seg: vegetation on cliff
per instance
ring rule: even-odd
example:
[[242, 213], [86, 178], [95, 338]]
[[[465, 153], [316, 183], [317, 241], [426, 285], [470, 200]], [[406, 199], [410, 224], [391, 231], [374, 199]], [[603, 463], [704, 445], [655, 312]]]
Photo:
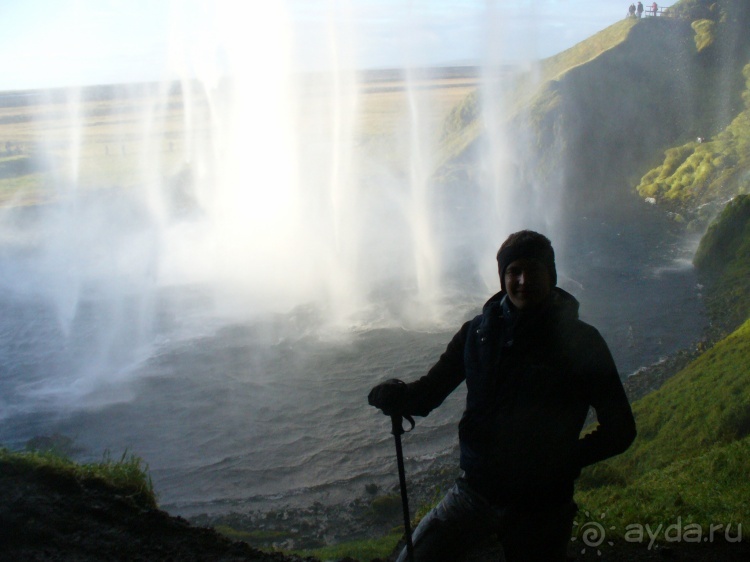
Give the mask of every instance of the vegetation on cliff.
[[[748, 97], [746, 86], [750, 70], [742, 70], [750, 61], [750, 36], [744, 32], [750, 19], [750, 10], [745, 3], [734, 0], [711, 1], [681, 1], [670, 9], [674, 17], [624, 19], [568, 50], [546, 60], [523, 75], [497, 77], [500, 103], [513, 109], [504, 113], [514, 138], [506, 140], [506, 180], [523, 192], [544, 184], [581, 213], [593, 202], [617, 205], [634, 198], [633, 186], [640, 184], [637, 193], [681, 216], [695, 213], [700, 219], [694, 227], [701, 230], [731, 196], [747, 191]], [[488, 101], [475, 92], [458, 105], [447, 119], [443, 136], [444, 165], [437, 175], [439, 183], [455, 185], [486, 180], [470, 169], [473, 156], [489, 139], [477, 106]]]
[[75, 560], [81, 562], [106, 560], [195, 561], [301, 562], [300, 557], [263, 553], [243, 543], [231, 541], [212, 529], [195, 527], [156, 508], [156, 501], [146, 467], [138, 457], [126, 454], [118, 461], [106, 456], [102, 462], [80, 465], [73, 463], [57, 452], [27, 452], [15, 453], [0, 449], [0, 549], [0, 562]]
[[[673, 7], [673, 17], [620, 22], [599, 36], [596, 47], [586, 42], [542, 64], [537, 90], [516, 107], [517, 131], [526, 131], [514, 140], [528, 153], [540, 155], [529, 161], [543, 171], [517, 174], [528, 181], [556, 181], [562, 191], [589, 194], [636, 193], [677, 216], [696, 219], [691, 226], [700, 231], [723, 209], [705, 235], [695, 257], [695, 265], [706, 286], [704, 292], [712, 321], [724, 336], [661, 387], [633, 404], [639, 429], [638, 439], [626, 454], [585, 470], [580, 481], [578, 531], [583, 533], [586, 522], [602, 524], [613, 539], [638, 539], [627, 531], [661, 528], [658, 544], [670, 539], [663, 530], [678, 523], [694, 532], [700, 527], [705, 533], [699, 540], [708, 540], [712, 525], [719, 539], [734, 541], [750, 523], [746, 469], [750, 446], [750, 318], [750, 195], [750, 130], [750, 38], [745, 31], [750, 20], [750, 4], [733, 0], [720, 1], [684, 0]], [[476, 114], [471, 105], [477, 100], [468, 98], [455, 114], [447, 130], [480, 135], [480, 129], [470, 121]], [[560, 182], [544, 169], [566, 177]], [[696, 542], [694, 533], [685, 542]]]
[[750, 316], [750, 243], [750, 195], [739, 195], [731, 201], [711, 225], [702, 239], [693, 261], [709, 287], [706, 303], [713, 322], [722, 329], [732, 329]]
[[[706, 280], [706, 296], [713, 321], [721, 321], [728, 334], [654, 392], [633, 403], [639, 431], [637, 440], [627, 453], [583, 471], [577, 496], [581, 508], [577, 528], [580, 533], [587, 523], [600, 523], [611, 540], [636, 542], [638, 526], [661, 530], [654, 540], [664, 542], [667, 527], [680, 523], [684, 542], [721, 525], [717, 536], [731, 542], [750, 527], [747, 460], [750, 455], [750, 280], [750, 196], [746, 195], [750, 181], [750, 44], [739, 31], [748, 21], [749, 7], [747, 2], [684, 0], [673, 8], [678, 17], [622, 21], [570, 50], [544, 62], [518, 89], [514, 118], [523, 123], [517, 144], [546, 156], [545, 174], [565, 162], [561, 189], [579, 188], [584, 193], [617, 191], [629, 195], [641, 176], [638, 193], [675, 212], [694, 213], [706, 222], [731, 199], [702, 239], [694, 263]], [[275, 560], [287, 560], [281, 554], [264, 554], [158, 511], [150, 482], [141, 460], [134, 456], [80, 467], [55, 455], [32, 453], [13, 454], [0, 449], [0, 484], [7, 500], [2, 515], [0, 559], [55, 559], [54, 552], [75, 553], [79, 560], [97, 559], [102, 552], [120, 549], [124, 557], [150, 559]], [[477, 111], [478, 96], [474, 93], [455, 108], [447, 123], [443, 140], [449, 166], [457, 167], [483, 134]], [[320, 551], [324, 558], [385, 556], [396, 540], [393, 534], [381, 540]], [[517, 176], [535, 182], [541, 176], [518, 172]], [[640, 535], [642, 547], [649, 544], [651, 535]], [[636, 83], [644, 86], [624, 91], [622, 85]], [[227, 527], [223, 532], [245, 538]]]
[[703, 128], [685, 142], [666, 149], [662, 162], [643, 175], [636, 189], [640, 195], [675, 212], [678, 217], [694, 220], [695, 229], [704, 229], [707, 223], [727, 201], [736, 195], [750, 191], [750, 162], [748, 158], [750, 143], [750, 39], [745, 31], [750, 23], [750, 7], [747, 3], [728, 0], [713, 2], [692, 0], [682, 2], [674, 7], [678, 15], [693, 20], [691, 26], [695, 34], [695, 59], [704, 70], [704, 79], [696, 81], [694, 89], [708, 106], [699, 105], [698, 109], [710, 114], [709, 107], [723, 108], [723, 116], [732, 118], [727, 122], [720, 118], [704, 124]]
[[614, 526], [622, 537], [629, 525], [667, 526], [680, 520], [686, 524], [697, 524], [708, 530], [712, 524], [733, 525], [735, 535], [739, 524], [745, 529], [750, 528], [750, 507], [746, 502], [750, 489], [746, 475], [747, 459], [750, 454], [750, 375], [746, 367], [750, 362], [750, 319], [736, 331], [721, 341], [661, 387], [633, 405], [639, 432], [636, 441], [625, 454], [586, 470], [580, 480], [578, 500], [584, 511], [598, 514], [606, 512], [607, 524]]
[[[666, 150], [664, 162], [644, 176], [637, 190], [671, 209], [691, 213], [705, 222], [724, 206], [701, 240], [693, 262], [706, 284], [705, 295], [711, 320], [725, 336], [657, 390], [633, 404], [640, 435], [625, 454], [583, 472], [578, 498], [584, 512], [594, 520], [604, 514], [613, 537], [636, 540], [639, 527], [648, 524], [653, 529], [662, 528], [656, 542], [671, 538], [663, 533], [671, 525], [676, 540], [740, 540], [750, 521], [750, 511], [745, 500], [750, 492], [746, 476], [747, 459], [750, 453], [750, 340], [750, 197], [747, 193], [750, 164], [747, 157], [750, 134], [750, 51], [746, 42], [736, 41], [739, 24], [747, 25], [748, 7], [737, 2], [680, 2], [679, 13], [701, 17], [693, 23], [697, 52], [715, 62], [729, 60], [730, 69], [744, 63], [741, 74], [746, 83], [733, 94], [744, 101], [744, 109], [710, 139], [693, 141]], [[713, 527], [718, 537], [707, 535]]]
[[157, 502], [147, 465], [136, 455], [124, 453], [119, 460], [112, 459], [109, 453], [104, 454], [102, 461], [97, 463], [77, 464], [70, 460], [57, 449], [51, 446], [42, 450], [32, 450], [25, 452], [14, 453], [0, 447], [0, 461], [4, 472], [32, 472], [48, 476], [52, 479], [63, 478], [114, 489], [138, 506], [144, 508], [156, 508]]
[[741, 93], [746, 108], [738, 114], [726, 128], [709, 139], [701, 137], [679, 146], [666, 150], [663, 163], [645, 174], [637, 188], [639, 194], [680, 212], [693, 212], [705, 222], [716, 210], [714, 203], [724, 204], [734, 195], [750, 192], [750, 63], [743, 68], [742, 74], [746, 80], [746, 89]]

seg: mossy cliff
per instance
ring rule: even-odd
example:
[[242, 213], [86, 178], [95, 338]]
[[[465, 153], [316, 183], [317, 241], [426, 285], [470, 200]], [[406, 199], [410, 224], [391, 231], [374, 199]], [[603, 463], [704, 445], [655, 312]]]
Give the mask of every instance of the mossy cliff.
[[[648, 548], [657, 545], [683, 543], [731, 542], [739, 551], [724, 559], [741, 560], [749, 554], [738, 548], [750, 525], [750, 508], [746, 500], [750, 492], [747, 476], [747, 465], [750, 449], [750, 284], [750, 195], [741, 195], [734, 199], [711, 225], [701, 242], [695, 257], [696, 266], [707, 282], [705, 293], [715, 333], [727, 335], [711, 346], [657, 390], [633, 403], [639, 436], [626, 453], [584, 470], [579, 483], [576, 499], [580, 506], [578, 534], [588, 525], [606, 525], [608, 538]], [[643, 530], [649, 525], [653, 538]]]
[[[709, 139], [722, 133], [745, 109], [747, 79], [742, 70], [750, 60], [750, 34], [745, 33], [749, 16], [743, 2], [680, 2], [673, 9], [674, 17], [625, 19], [568, 50], [545, 61], [504, 90], [503, 103], [514, 108], [507, 119], [514, 136], [506, 141], [509, 182], [522, 191], [541, 184], [558, 192], [557, 200], [570, 202], [571, 212], [584, 213], [593, 205], [619, 204], [636, 196], [633, 188], [649, 170], [662, 165], [667, 150], [679, 150], [667, 154], [670, 170], [692, 152], [698, 137]], [[487, 150], [488, 136], [484, 124], [478, 121], [479, 94], [472, 95], [456, 108], [445, 124], [444, 165], [437, 175], [441, 182], [483, 181], [472, 167], [477, 151]], [[738, 140], [734, 149], [737, 155], [714, 151], [712, 157], [723, 170], [740, 161], [743, 144]], [[655, 190], [667, 189], [663, 176], [668, 172], [659, 170], [659, 188], [643, 188], [641, 197], [655, 197]], [[742, 133], [724, 133], [739, 138]]]
[[[578, 541], [589, 524], [597, 523], [615, 543], [626, 541], [645, 549], [654, 543], [674, 542], [674, 531], [680, 543], [736, 539], [749, 528], [747, 465], [750, 446], [750, 200], [750, 16], [750, 2], [735, 0], [683, 0], [671, 8], [672, 17], [624, 20], [542, 64], [513, 87], [513, 112], [507, 117], [515, 134], [510, 145], [513, 180], [528, 190], [538, 183], [559, 190], [572, 212], [583, 213], [610, 203], [630, 202], [630, 209], [643, 209], [644, 199], [701, 233], [707, 228], [693, 261], [703, 281], [715, 345], [704, 341], [700, 353], [660, 388], [633, 403], [640, 435], [625, 454], [585, 470], [579, 482]], [[471, 167], [474, 155], [487, 147], [487, 132], [478, 120], [477, 94], [457, 108], [446, 125], [446, 163], [440, 181], [483, 181]], [[654, 532], [654, 542], [643, 533], [645, 524]], [[707, 536], [713, 525], [718, 536]]]
[[[701, 232], [715, 215], [695, 254], [694, 263], [706, 286], [704, 292], [715, 334], [725, 335], [657, 390], [633, 404], [639, 431], [637, 440], [625, 454], [583, 472], [578, 498], [584, 514], [604, 514], [614, 537], [637, 540], [637, 531], [646, 524], [663, 529], [656, 542], [670, 540], [665, 531], [671, 525], [679, 540], [691, 539], [714, 540], [705, 534], [713, 526], [720, 530], [720, 539], [736, 540], [750, 523], [750, 511], [745, 500], [749, 492], [746, 471], [750, 440], [750, 398], [747, 366], [750, 360], [750, 201], [748, 194], [750, 122], [750, 60], [746, 29], [750, 19], [750, 3], [733, 1], [707, 3], [696, 0], [677, 3], [674, 14], [685, 18], [672, 29], [672, 41], [683, 40], [673, 32], [687, 33], [686, 24], [693, 33], [693, 50], [684, 44], [677, 50], [684, 74], [693, 78], [687, 91], [676, 95], [683, 110], [692, 106], [693, 116], [653, 116], [656, 132], [650, 142], [662, 145], [661, 160], [636, 183], [638, 194], [669, 210], [676, 217], [690, 219]], [[655, 158], [632, 151], [637, 170]], [[668, 147], [668, 136], [677, 141]], [[693, 535], [683, 533], [689, 527]]]
[[[626, 537], [628, 527], [649, 525], [654, 529], [677, 523], [699, 525], [705, 532], [713, 525], [723, 525], [722, 536], [731, 523], [733, 537], [750, 527], [750, 508], [746, 500], [750, 491], [747, 475], [747, 460], [750, 453], [750, 374], [747, 369], [750, 359], [750, 320], [668, 381], [664, 386], [632, 405], [640, 434], [625, 454], [586, 470], [579, 483], [578, 501], [584, 513], [606, 514], [606, 525], [613, 528], [612, 536]], [[660, 535], [657, 542], [663, 542], [666, 536]]]
[[746, 81], [742, 96], [744, 107], [725, 129], [708, 136], [704, 136], [667, 150], [663, 162], [644, 175], [638, 186], [638, 192], [644, 197], [649, 197], [675, 211], [704, 220], [715, 213], [717, 203], [722, 204], [735, 195], [750, 192], [750, 63], [744, 67], [742, 74]]
[[750, 316], [750, 195], [739, 195], [733, 199], [711, 225], [702, 239], [694, 258], [694, 262], [708, 286], [707, 306], [713, 322], [721, 328], [732, 329]]
[[[683, 559], [681, 547], [718, 548], [717, 543], [687, 544], [719, 524], [718, 537], [736, 540], [739, 524], [750, 530], [747, 469], [750, 443], [750, 200], [748, 195], [750, 120], [750, 62], [747, 27], [750, 2], [685, 0], [673, 7], [674, 18], [625, 19], [567, 51], [545, 61], [502, 93], [513, 102], [508, 119], [515, 134], [508, 147], [511, 179], [523, 189], [544, 183], [556, 188], [578, 213], [584, 211], [584, 202], [634, 202], [647, 197], [676, 215], [696, 219], [697, 229], [717, 214], [695, 255], [695, 265], [706, 281], [705, 295], [713, 323], [720, 324], [721, 338], [659, 388], [633, 404], [640, 435], [627, 453], [583, 471], [576, 499], [581, 507], [576, 526], [579, 552], [588, 523], [599, 523], [607, 539], [578, 559], [638, 560], [675, 559], [714, 560], [747, 559], [747, 549], [724, 558], [723, 551], [706, 551]], [[12, 458], [0, 450], [0, 491], [6, 499], [0, 518], [0, 560], [41, 559], [99, 560], [108, 554], [112, 559], [187, 560], [301, 560], [278, 553], [263, 553], [156, 510], [149, 482], [140, 472], [137, 459], [124, 463], [128, 483], [125, 487], [77, 469], [29, 465], [36, 458]], [[479, 121], [478, 94], [473, 94], [456, 107], [446, 123], [443, 139], [443, 164], [437, 174], [438, 187], [470, 189], [484, 181], [473, 155], [490, 148], [484, 123]], [[651, 548], [651, 535], [634, 532], [648, 524], [656, 542], [668, 539], [667, 529], [679, 523], [681, 531], [664, 556]], [[341, 545], [335, 558], [371, 550]], [[393, 547], [390, 539], [375, 550], [384, 554]]]

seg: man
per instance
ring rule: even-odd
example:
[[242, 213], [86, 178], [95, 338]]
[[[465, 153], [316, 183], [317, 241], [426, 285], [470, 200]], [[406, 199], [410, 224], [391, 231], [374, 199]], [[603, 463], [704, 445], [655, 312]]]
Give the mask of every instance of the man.
[[[464, 380], [467, 386], [466, 406], [459, 427], [461, 477], [437, 507], [422, 520], [413, 535], [415, 562], [457, 562], [471, 545], [494, 533], [502, 541], [507, 562], [564, 561], [577, 507], [573, 500], [574, 482], [583, 467], [623, 452], [632, 443], [636, 433], [634, 419], [610, 352], [597, 330], [578, 319], [578, 301], [558, 287], [554, 253], [551, 242], [543, 235], [527, 230], [510, 235], [497, 254], [501, 291], [487, 301], [481, 314], [463, 325], [440, 358], [424, 377], [409, 384], [391, 380], [374, 387], [368, 401], [388, 415], [428, 415]], [[590, 406], [597, 410], [598, 429], [579, 439]], [[403, 551], [398, 562], [407, 559]]]

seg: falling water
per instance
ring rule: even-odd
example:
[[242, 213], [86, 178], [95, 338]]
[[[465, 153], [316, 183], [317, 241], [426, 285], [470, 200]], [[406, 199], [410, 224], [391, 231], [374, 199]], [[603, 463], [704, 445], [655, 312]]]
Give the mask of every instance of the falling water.
[[[484, 206], [481, 200], [460, 204], [435, 188], [441, 122], [450, 107], [435, 100], [437, 74], [415, 68], [417, 46], [405, 41], [403, 69], [366, 74], [356, 71], [357, 32], [345, 2], [328, 11], [325, 72], [301, 72], [295, 59], [294, 29], [284, 3], [268, 4], [253, 19], [239, 18], [229, 3], [195, 5], [202, 10], [199, 29], [177, 8], [172, 16], [166, 74], [180, 79], [151, 84], [64, 90], [37, 96], [33, 157], [43, 178], [33, 207], [10, 206], [3, 209], [5, 239], [3, 287], [11, 306], [25, 301], [39, 308], [25, 328], [33, 337], [31, 354], [48, 358], [23, 374], [23, 385], [8, 384], [6, 415], [43, 409], [66, 409], [131, 399], [121, 386], [166, 341], [209, 334], [230, 322], [259, 322], [278, 327], [280, 317], [297, 322], [277, 337], [314, 333], [319, 335], [388, 327], [439, 329], [459, 300], [467, 302], [467, 287], [455, 279], [491, 278], [492, 264], [483, 259], [484, 274], [476, 272], [479, 260], [466, 263], [463, 253], [480, 239], [492, 247], [506, 231], [499, 214], [484, 213], [483, 223], [492, 227], [478, 232], [472, 212]], [[498, 169], [491, 190], [503, 190]], [[381, 110], [390, 116], [387, 123], [376, 120]], [[487, 286], [471, 286], [484, 298]]]
[[[191, 274], [200, 275], [233, 310], [245, 308], [245, 313], [286, 312], [298, 305], [318, 305], [325, 320], [348, 325], [364, 321], [363, 312], [375, 304], [372, 294], [388, 292], [428, 307], [446, 296], [440, 285], [440, 250], [435, 247], [437, 223], [429, 193], [430, 176], [436, 164], [429, 157], [434, 152], [426, 121], [434, 118], [419, 100], [409, 70], [405, 74], [406, 108], [394, 142], [404, 154], [402, 158], [373, 143], [363, 119], [361, 89], [367, 85], [353, 70], [354, 32], [344, 10], [329, 15], [327, 74], [295, 76], [288, 16], [280, 6], [271, 9], [249, 30], [247, 21], [238, 22], [234, 11], [217, 9], [205, 44], [199, 41], [202, 52], [221, 52], [221, 70], [209, 64], [182, 83], [182, 92], [197, 91], [204, 106], [183, 99], [186, 122], [200, 123], [210, 132], [195, 140], [184, 139], [184, 163], [192, 170], [194, 198], [200, 218], [188, 228], [196, 230], [185, 236], [185, 225], [162, 224], [169, 246], [161, 273], [175, 283]], [[403, 310], [388, 322], [411, 324], [417, 320]], [[370, 311], [374, 318], [384, 319], [381, 311]], [[191, 54], [180, 47], [178, 55]]]
[[[479, 180], [466, 183], [440, 177], [442, 125], [451, 105], [434, 97], [436, 75], [416, 67], [407, 41], [403, 69], [356, 73], [357, 30], [343, 2], [328, 11], [326, 72], [301, 72], [296, 61], [294, 28], [282, 2], [267, 2], [250, 18], [239, 18], [228, 2], [203, 4], [198, 34], [177, 10], [172, 17], [168, 78], [159, 83], [52, 92], [35, 106], [34, 162], [43, 178], [32, 205], [10, 205], [0, 210], [0, 344], [5, 358], [0, 385], [1, 439], [19, 445], [39, 433], [61, 432], [76, 436], [90, 459], [105, 448], [134, 450], [149, 462], [163, 500], [173, 506], [221, 504], [318, 487], [361, 487], [364, 479], [386, 479], [391, 450], [377, 447], [389, 438], [365, 407], [364, 398], [373, 381], [395, 376], [413, 380], [428, 368], [463, 317], [497, 289], [493, 253], [506, 234], [520, 227], [540, 228], [556, 239], [556, 198], [542, 186], [521, 194], [509, 174], [509, 134], [503, 129], [506, 86], [496, 58], [490, 57], [477, 94], [486, 141], [459, 165], [476, 170]], [[424, 441], [413, 449], [414, 458], [433, 459], [453, 447], [458, 396], [441, 413], [423, 422]]]

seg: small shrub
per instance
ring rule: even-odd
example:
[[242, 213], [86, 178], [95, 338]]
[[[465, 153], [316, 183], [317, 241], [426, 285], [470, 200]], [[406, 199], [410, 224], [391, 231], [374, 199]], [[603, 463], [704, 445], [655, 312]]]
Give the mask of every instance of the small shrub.
[[114, 488], [123, 496], [128, 498], [136, 504], [145, 508], [157, 508], [157, 502], [151, 478], [148, 472], [148, 467], [141, 458], [125, 451], [119, 460], [113, 460], [109, 452], [105, 452], [102, 461], [97, 463], [77, 464], [67, 458], [52, 452], [12, 452], [6, 449], [0, 448], [0, 464], [19, 471], [31, 471], [51, 477], [62, 477], [76, 480], [85, 485], [104, 486]]
[[375, 517], [379, 519], [387, 519], [399, 513], [402, 508], [401, 505], [401, 498], [397, 495], [393, 494], [391, 495], [379, 496], [372, 501], [370, 508]]
[[713, 20], [703, 19], [694, 21], [691, 25], [695, 32], [695, 36], [694, 38], [697, 51], [700, 52], [714, 44], [716, 37], [716, 24]]

